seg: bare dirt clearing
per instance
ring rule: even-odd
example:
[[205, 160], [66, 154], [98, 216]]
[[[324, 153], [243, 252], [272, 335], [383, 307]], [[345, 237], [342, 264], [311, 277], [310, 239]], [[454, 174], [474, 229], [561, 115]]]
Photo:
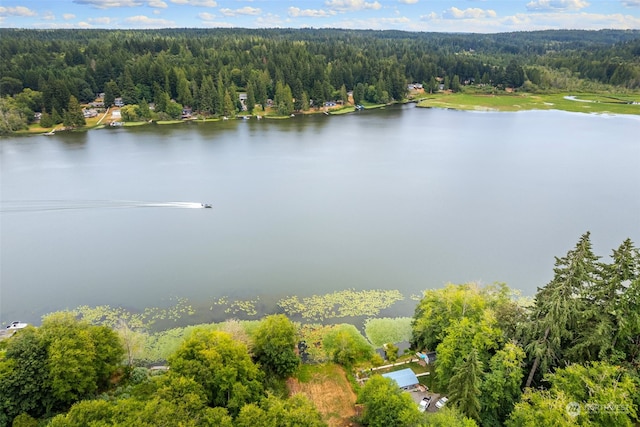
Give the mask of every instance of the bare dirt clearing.
[[356, 395], [353, 391], [344, 371], [340, 366], [333, 364], [324, 364], [322, 365], [303, 365], [298, 378], [290, 378], [287, 383], [290, 394], [303, 393], [313, 402], [330, 427], [358, 426], [351, 418], [356, 414], [355, 406]]

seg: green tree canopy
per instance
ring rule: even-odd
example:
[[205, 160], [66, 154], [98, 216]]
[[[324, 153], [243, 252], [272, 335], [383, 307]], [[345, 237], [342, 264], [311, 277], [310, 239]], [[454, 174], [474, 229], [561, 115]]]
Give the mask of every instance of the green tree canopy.
[[254, 352], [256, 361], [259, 362], [266, 371], [279, 377], [284, 378], [292, 374], [297, 368], [299, 363], [299, 359], [295, 352], [295, 348], [297, 340], [297, 330], [294, 324], [283, 314], [268, 316], [262, 320], [259, 326], [254, 333]]
[[524, 350], [513, 342], [509, 342], [491, 357], [487, 371], [482, 382], [480, 399], [481, 407], [481, 421], [483, 425], [501, 425], [512, 411], [514, 405], [520, 400], [522, 379], [524, 375], [523, 367], [525, 356]]
[[44, 317], [41, 328], [28, 328], [21, 331], [8, 341], [5, 355], [0, 357], [0, 402], [0, 419], [11, 420], [19, 414], [24, 413], [37, 417], [67, 408], [76, 401], [93, 396], [99, 391], [106, 388], [112, 375], [120, 365], [124, 353], [116, 333], [104, 326], [96, 326], [76, 320], [72, 313], [60, 312]]
[[638, 392], [638, 384], [623, 368], [602, 362], [594, 362], [587, 365], [573, 364], [557, 370], [554, 374], [548, 374], [545, 378], [551, 385], [550, 390], [540, 390], [526, 389], [521, 401], [517, 403], [506, 424], [514, 427], [547, 425], [570, 426], [579, 425], [602, 426], [633, 426], [638, 420], [638, 409], [634, 400]]
[[281, 399], [271, 395], [264, 399], [258, 404], [248, 404], [243, 407], [234, 422], [236, 427], [254, 427], [258, 426], [263, 427], [322, 427], [326, 426], [317, 410], [310, 400], [301, 394], [297, 394], [287, 399]]
[[373, 355], [373, 348], [368, 342], [353, 325], [343, 324], [335, 327], [324, 337], [323, 344], [325, 350], [335, 362], [345, 366], [351, 366], [358, 362], [370, 360]]
[[435, 350], [436, 346], [444, 339], [447, 327], [452, 323], [466, 317], [472, 322], [480, 321], [487, 302], [483, 295], [480, 287], [474, 283], [460, 285], [447, 284], [443, 289], [425, 291], [423, 297], [416, 307], [414, 316], [412, 346], [417, 349]]
[[458, 410], [454, 407], [450, 406], [446, 406], [433, 413], [426, 413], [425, 419], [420, 425], [424, 427], [450, 427], [454, 426], [459, 427], [477, 427], [478, 425], [474, 420], [466, 417]]
[[472, 351], [467, 355], [455, 374], [450, 379], [449, 385], [450, 399], [450, 404], [455, 405], [467, 417], [477, 420], [480, 418], [480, 397], [481, 391], [480, 387], [483, 374], [483, 368], [482, 363], [479, 358], [477, 349], [472, 349]]
[[393, 380], [377, 375], [373, 375], [365, 384], [361, 390], [358, 397], [358, 401], [364, 405], [364, 411], [362, 415], [362, 423], [367, 426], [374, 427], [403, 427], [416, 426], [421, 416], [415, 403], [409, 394], [403, 392]]
[[196, 330], [181, 346], [169, 360], [172, 372], [181, 375], [192, 378], [204, 388], [209, 406], [218, 406], [227, 408], [232, 414], [236, 415], [244, 404], [258, 401], [263, 394], [263, 375], [251, 359], [245, 345], [234, 341], [227, 332]]
[[554, 279], [536, 294], [535, 304], [529, 326], [530, 341], [527, 345], [526, 349], [533, 360], [525, 386], [529, 387], [533, 382], [538, 368], [541, 368], [543, 374], [549, 372], [564, 360], [577, 332], [582, 310], [586, 309], [586, 301], [580, 297], [591, 290], [598, 281], [600, 266], [598, 258], [593, 254], [589, 232], [582, 236], [574, 249], [568, 252], [565, 257], [557, 258], [554, 269]]

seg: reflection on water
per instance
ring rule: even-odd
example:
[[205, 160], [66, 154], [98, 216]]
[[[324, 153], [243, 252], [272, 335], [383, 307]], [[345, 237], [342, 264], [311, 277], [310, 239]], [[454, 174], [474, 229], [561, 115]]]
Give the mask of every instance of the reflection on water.
[[[383, 314], [411, 315], [410, 295], [451, 282], [504, 282], [530, 296], [552, 277], [554, 256], [563, 256], [586, 230], [590, 230], [595, 252], [605, 257], [627, 237], [639, 244], [638, 213], [640, 209], [640, 144], [628, 136], [637, 134], [637, 119], [552, 112], [510, 113], [468, 113], [403, 107], [338, 116], [298, 116], [289, 120], [248, 120], [95, 130], [87, 132], [0, 140], [1, 213], [0, 218], [0, 321], [38, 321], [42, 313], [86, 304], [124, 306], [133, 311], [169, 305], [176, 298], [188, 298], [202, 321], [225, 313], [211, 313], [212, 302], [226, 296], [231, 300], [257, 301], [256, 310], [277, 310], [276, 302], [287, 296], [325, 294], [344, 289], [397, 289], [407, 298]], [[213, 209], [202, 209], [201, 203], [212, 203]]]

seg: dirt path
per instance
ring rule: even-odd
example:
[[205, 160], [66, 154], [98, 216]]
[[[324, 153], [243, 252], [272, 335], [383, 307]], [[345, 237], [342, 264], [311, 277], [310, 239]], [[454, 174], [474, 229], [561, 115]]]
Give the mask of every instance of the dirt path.
[[108, 114], [110, 110], [110, 108], [107, 108], [106, 112], [104, 114], [98, 121], [96, 124], [97, 125], [99, 125], [102, 121]]

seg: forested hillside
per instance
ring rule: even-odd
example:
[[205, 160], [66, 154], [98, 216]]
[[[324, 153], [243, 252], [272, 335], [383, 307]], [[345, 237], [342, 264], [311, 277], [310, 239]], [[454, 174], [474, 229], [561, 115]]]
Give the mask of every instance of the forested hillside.
[[246, 93], [246, 107], [249, 111], [266, 106], [269, 99], [282, 115], [316, 106], [330, 100], [346, 100], [348, 90], [353, 92], [353, 102], [385, 103], [402, 100], [406, 95], [407, 83], [422, 83], [427, 91], [442, 87], [458, 91], [471, 84], [500, 88], [524, 88], [529, 91], [561, 90], [568, 87], [634, 89], [640, 87], [640, 32], [611, 30], [595, 31], [568, 30], [493, 34], [455, 34], [315, 29], [210, 29], [124, 30], [34, 30], [0, 29], [0, 80], [2, 133], [23, 129], [39, 111], [47, 121], [77, 126], [84, 123], [69, 116], [78, 112], [74, 100], [88, 104], [104, 91], [107, 108], [119, 96], [126, 105], [141, 105], [135, 115], [148, 116], [147, 103], [155, 103], [155, 112], [171, 118], [179, 117], [184, 105], [205, 116], [231, 116], [243, 108], [237, 93]]

